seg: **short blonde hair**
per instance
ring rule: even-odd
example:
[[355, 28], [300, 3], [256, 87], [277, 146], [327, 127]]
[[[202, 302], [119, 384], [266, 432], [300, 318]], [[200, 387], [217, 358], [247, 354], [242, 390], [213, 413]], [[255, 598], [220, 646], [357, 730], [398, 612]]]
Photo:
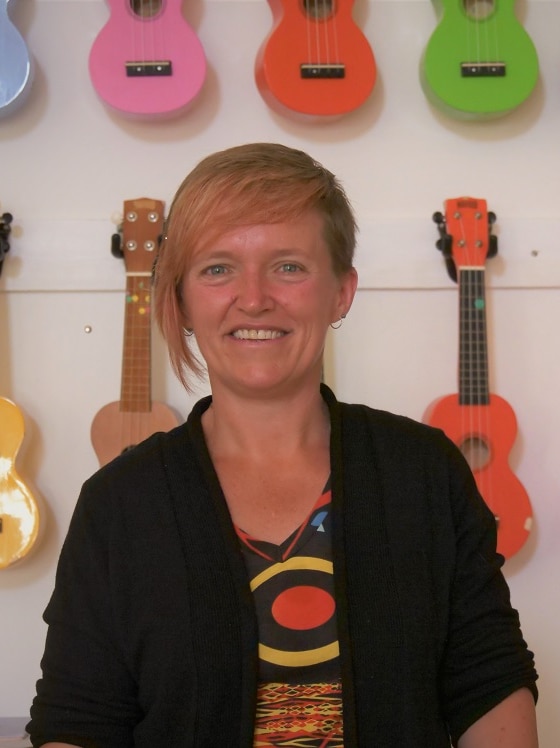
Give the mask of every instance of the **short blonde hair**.
[[330, 253], [333, 270], [339, 277], [352, 269], [357, 229], [354, 214], [346, 194], [335, 176], [303, 151], [272, 143], [254, 143], [231, 148], [209, 155], [192, 170], [178, 188], [169, 211], [154, 273], [154, 312], [157, 323], [166, 341], [172, 368], [187, 391], [191, 390], [188, 379], [190, 374], [201, 376], [205, 370], [191, 349], [184, 318], [181, 287], [193, 250], [202, 248], [229, 230], [242, 225], [291, 221], [309, 210], [317, 210], [324, 219], [324, 238]]

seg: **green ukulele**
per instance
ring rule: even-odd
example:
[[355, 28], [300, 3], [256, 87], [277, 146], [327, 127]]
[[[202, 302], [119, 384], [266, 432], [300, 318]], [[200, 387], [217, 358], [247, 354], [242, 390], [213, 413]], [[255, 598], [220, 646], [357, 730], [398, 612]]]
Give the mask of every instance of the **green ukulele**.
[[464, 119], [482, 119], [503, 115], [520, 105], [531, 93], [538, 79], [538, 58], [533, 42], [516, 17], [514, 11], [515, 0], [433, 0], [438, 12], [439, 22], [428, 42], [421, 61], [421, 83], [427, 98], [450, 115]]

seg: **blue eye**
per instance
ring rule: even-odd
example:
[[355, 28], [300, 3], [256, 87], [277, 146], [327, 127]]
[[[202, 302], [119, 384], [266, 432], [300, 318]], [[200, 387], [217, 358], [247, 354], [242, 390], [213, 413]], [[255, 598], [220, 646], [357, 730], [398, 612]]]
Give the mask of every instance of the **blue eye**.
[[221, 265], [213, 265], [205, 269], [204, 274], [215, 276], [225, 274], [226, 270], [225, 266]]
[[300, 269], [298, 265], [294, 263], [288, 262], [282, 264], [281, 269], [284, 272], [288, 273], [292, 273], [296, 272]]

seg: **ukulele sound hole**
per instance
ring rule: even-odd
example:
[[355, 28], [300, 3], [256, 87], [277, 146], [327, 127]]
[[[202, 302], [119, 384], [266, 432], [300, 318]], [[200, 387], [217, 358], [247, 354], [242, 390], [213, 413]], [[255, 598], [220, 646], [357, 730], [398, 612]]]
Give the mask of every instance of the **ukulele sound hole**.
[[494, 0], [463, 0], [465, 11], [468, 17], [474, 20], [483, 20], [489, 17], [494, 11]]
[[469, 437], [460, 444], [460, 448], [472, 471], [480, 470], [486, 466], [490, 459], [490, 451], [485, 441], [478, 437]]
[[303, 0], [303, 7], [307, 15], [314, 20], [324, 20], [331, 16], [333, 12], [333, 0]]
[[135, 15], [145, 18], [149, 18], [158, 14], [161, 10], [161, 6], [162, 0], [130, 0], [130, 6]]

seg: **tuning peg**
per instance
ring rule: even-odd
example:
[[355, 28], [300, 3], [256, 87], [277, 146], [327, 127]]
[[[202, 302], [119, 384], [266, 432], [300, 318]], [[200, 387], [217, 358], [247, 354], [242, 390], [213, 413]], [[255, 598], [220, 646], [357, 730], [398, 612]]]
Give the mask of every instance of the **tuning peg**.
[[487, 215], [488, 221], [488, 232], [489, 230], [487, 257], [491, 258], [497, 255], [498, 251], [498, 237], [492, 234], [492, 227], [495, 222], [497, 218], [494, 212], [489, 211]]
[[498, 237], [492, 234], [489, 237], [487, 256], [488, 258], [492, 258], [496, 256], [498, 252]]
[[11, 231], [11, 227], [10, 225], [13, 219], [12, 214], [5, 212], [0, 217], [0, 261], [2, 260], [5, 253], [9, 251], [10, 247], [8, 240], [9, 235]]
[[438, 225], [443, 223], [444, 219], [443, 214], [439, 211], [435, 211], [432, 216], [432, 220]]
[[446, 268], [448, 275], [452, 281], [456, 283], [458, 278], [457, 273], [457, 268], [451, 256], [446, 256], [445, 259]]
[[451, 256], [452, 250], [452, 236], [442, 231], [441, 237], [435, 244], [437, 249], [441, 251], [446, 258]]
[[120, 233], [114, 233], [111, 237], [111, 253], [115, 258], [121, 259], [125, 256], [122, 248], [121, 237]]
[[8, 239], [11, 229], [10, 225], [13, 217], [10, 213], [4, 212], [0, 218], [0, 275], [1, 273], [5, 254], [9, 251], [10, 247]]

